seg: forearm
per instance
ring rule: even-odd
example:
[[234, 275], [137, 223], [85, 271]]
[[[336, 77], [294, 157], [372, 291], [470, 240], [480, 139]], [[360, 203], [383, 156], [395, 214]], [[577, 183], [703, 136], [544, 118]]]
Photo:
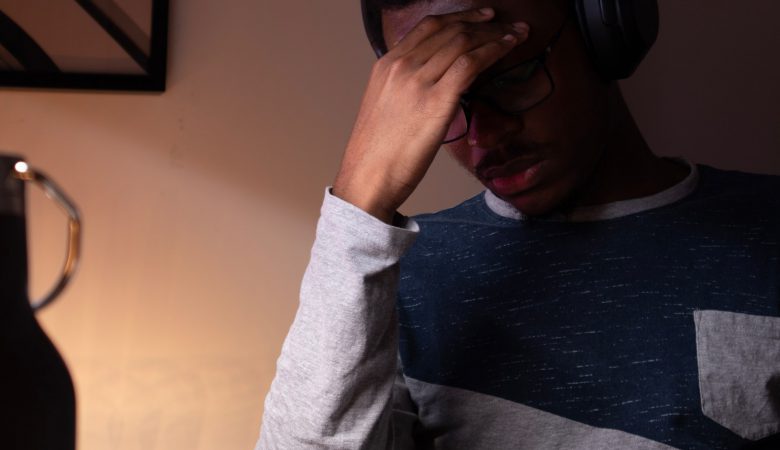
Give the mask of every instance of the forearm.
[[277, 363], [277, 373], [267, 398], [258, 449], [315, 448], [384, 448], [390, 441], [392, 407], [391, 398], [397, 358], [397, 327], [395, 301], [398, 279], [398, 259], [414, 240], [417, 230], [413, 222], [405, 229], [390, 226], [328, 193], [324, 202], [310, 261], [302, 282], [299, 308]]

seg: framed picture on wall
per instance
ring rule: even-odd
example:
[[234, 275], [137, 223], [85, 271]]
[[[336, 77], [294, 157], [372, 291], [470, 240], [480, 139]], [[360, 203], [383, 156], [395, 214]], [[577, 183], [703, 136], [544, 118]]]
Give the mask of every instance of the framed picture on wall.
[[165, 91], [167, 49], [168, 0], [0, 0], [0, 86], [81, 89], [149, 91]]

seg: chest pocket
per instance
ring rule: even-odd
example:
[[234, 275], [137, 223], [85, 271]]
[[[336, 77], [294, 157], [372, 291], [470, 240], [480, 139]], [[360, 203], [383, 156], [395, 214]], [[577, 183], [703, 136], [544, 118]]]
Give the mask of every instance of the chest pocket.
[[755, 440], [780, 432], [780, 317], [760, 316], [721, 311], [694, 311], [696, 334], [698, 373], [702, 411], [706, 416], [744, 438]]

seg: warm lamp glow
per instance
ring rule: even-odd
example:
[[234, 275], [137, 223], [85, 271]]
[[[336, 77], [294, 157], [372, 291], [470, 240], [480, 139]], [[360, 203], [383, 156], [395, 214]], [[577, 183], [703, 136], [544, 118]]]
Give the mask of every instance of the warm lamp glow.
[[29, 169], [29, 168], [28, 164], [22, 161], [20, 161], [15, 164], [14, 168], [17, 172], [22, 173], [26, 173]]

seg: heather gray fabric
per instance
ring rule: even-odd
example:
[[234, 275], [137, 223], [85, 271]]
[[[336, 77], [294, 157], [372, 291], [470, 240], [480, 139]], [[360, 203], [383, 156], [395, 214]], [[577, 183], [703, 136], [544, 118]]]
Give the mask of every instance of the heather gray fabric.
[[696, 341], [702, 409], [705, 415], [744, 438], [755, 440], [780, 432], [780, 318], [776, 317], [750, 315], [724, 311], [695, 311]]
[[393, 420], [392, 393], [397, 374], [397, 322], [395, 304], [398, 279], [398, 260], [415, 239], [419, 229], [413, 220], [409, 220], [404, 229], [387, 225], [352, 205], [326, 192], [310, 261], [302, 281], [299, 308], [277, 362], [277, 373], [266, 399], [262, 430], [256, 449], [363, 449], [408, 448], [409, 443], [394, 442], [393, 434], [409, 438], [411, 432], [397, 428], [412, 425], [414, 417], [400, 411], [398, 420]]
[[[685, 165], [689, 170], [689, 174], [683, 181], [667, 189], [646, 197], [618, 201], [601, 205], [579, 207], [565, 213], [557, 213], [546, 217], [545, 220], [558, 221], [579, 222], [605, 220], [612, 219], [668, 205], [682, 199], [691, 193], [696, 188], [699, 178], [698, 170], [695, 164], [679, 158], [668, 158], [680, 164]], [[487, 189], [484, 194], [486, 203], [491, 210], [501, 216], [518, 220], [525, 220], [526, 216], [511, 205], [498, 197]]]
[[562, 449], [597, 450], [610, 449], [631, 449], [656, 450], [673, 448], [666, 445], [618, 430], [597, 428], [534, 408], [496, 397], [457, 388], [427, 383], [407, 377], [406, 382], [419, 409], [419, 417], [423, 429], [432, 430], [419, 438], [433, 448], [456, 449], [531, 449], [535, 450]]

